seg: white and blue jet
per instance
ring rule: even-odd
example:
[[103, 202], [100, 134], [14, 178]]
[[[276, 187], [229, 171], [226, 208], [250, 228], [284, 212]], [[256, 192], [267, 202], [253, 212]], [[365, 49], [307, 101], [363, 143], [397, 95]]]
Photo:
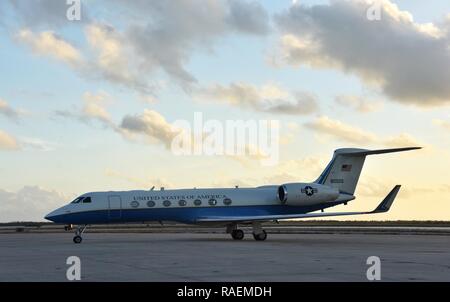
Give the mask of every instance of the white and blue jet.
[[267, 185], [254, 188], [204, 188], [165, 190], [147, 190], [92, 192], [83, 194], [68, 204], [49, 213], [45, 218], [56, 223], [71, 225], [78, 225], [73, 241], [80, 244], [87, 225], [96, 224], [159, 221], [169, 221], [193, 224], [224, 226], [234, 240], [243, 240], [244, 232], [237, 228], [239, 224], [252, 224], [254, 240], [265, 240], [268, 234], [261, 227], [262, 222], [290, 219], [383, 213], [388, 211], [400, 189], [400, 185], [395, 186], [374, 210], [365, 212], [322, 212], [327, 208], [347, 203], [355, 198], [354, 193], [365, 159], [367, 155], [413, 150], [421, 147], [394, 148], [393, 149], [373, 150], [350, 148], [337, 149], [326, 168], [314, 182], [306, 183], [297, 182], [278, 185]]

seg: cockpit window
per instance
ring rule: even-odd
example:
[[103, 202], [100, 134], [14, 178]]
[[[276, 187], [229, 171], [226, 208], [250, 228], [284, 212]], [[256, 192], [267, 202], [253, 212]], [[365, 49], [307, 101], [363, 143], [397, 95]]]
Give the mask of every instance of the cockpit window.
[[77, 203], [81, 202], [81, 199], [82, 201], [84, 197], [79, 197], [77, 198], [70, 203]]
[[82, 202], [85, 203], [91, 203], [92, 201], [91, 202], [91, 197], [85, 197]]

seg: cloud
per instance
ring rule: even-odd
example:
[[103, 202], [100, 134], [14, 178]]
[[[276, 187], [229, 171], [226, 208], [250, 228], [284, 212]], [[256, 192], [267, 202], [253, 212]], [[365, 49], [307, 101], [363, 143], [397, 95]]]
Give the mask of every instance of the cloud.
[[60, 60], [74, 67], [79, 68], [79, 64], [83, 64], [83, 59], [81, 54], [76, 48], [59, 36], [53, 32], [49, 31], [45, 31], [38, 34], [34, 33], [28, 29], [22, 29], [16, 36], [18, 40], [27, 45], [37, 54], [51, 57], [55, 59]]
[[35, 0], [31, 1], [27, 0], [4, 0], [0, 2], [0, 15], [5, 19], [8, 17], [19, 23], [22, 26], [47, 29], [52, 28], [58, 28], [63, 26], [83, 24], [90, 20], [88, 11], [84, 1], [81, 1], [81, 20], [74, 22], [69, 21], [67, 18], [67, 11], [70, 6], [66, 2], [66, 0]]
[[118, 171], [111, 169], [107, 169], [105, 172], [106, 176], [112, 177], [124, 180], [133, 184], [140, 188], [144, 189], [148, 189], [154, 186], [155, 186], [155, 189], [163, 187], [166, 188], [174, 187], [174, 185], [167, 180], [163, 178], [146, 178], [144, 179], [133, 176], [128, 175]]
[[94, 57], [86, 68], [85, 73], [95, 75], [113, 83], [119, 84], [135, 90], [144, 95], [150, 94], [156, 89], [155, 85], [146, 80], [145, 74], [152, 71], [149, 69], [142, 69], [141, 66], [145, 63], [141, 58], [136, 56], [127, 38], [124, 34], [117, 31], [113, 26], [104, 24], [91, 24], [85, 27], [86, 38], [91, 48]]
[[1, 210], [0, 221], [3, 222], [30, 221], [44, 221], [44, 216], [51, 211], [69, 201], [69, 198], [59, 192], [46, 190], [37, 186], [25, 186], [16, 192], [11, 192], [0, 189], [0, 206]]
[[88, 91], [83, 94], [83, 104], [81, 108], [73, 110], [57, 110], [54, 112], [55, 116], [66, 118], [70, 118], [75, 119], [88, 124], [94, 121], [98, 121], [99, 122], [106, 127], [115, 129], [116, 127], [113, 122], [109, 113], [106, 108], [111, 102], [112, 98], [109, 94], [103, 91], [99, 91], [98, 93], [93, 93]]
[[96, 93], [86, 92], [83, 95], [83, 107], [72, 110], [58, 110], [54, 112], [55, 116], [66, 119], [73, 119], [86, 124], [90, 124], [96, 121], [103, 125], [105, 129], [110, 129], [122, 135], [125, 139], [132, 140], [142, 137], [148, 142], [153, 143], [162, 143], [166, 148], [170, 148], [173, 138], [183, 132], [183, 130], [167, 122], [163, 115], [153, 110], [145, 109], [142, 114], [129, 115], [125, 115], [122, 119], [120, 123], [115, 122], [106, 108], [112, 101], [112, 97], [104, 91], [101, 91]]
[[420, 142], [411, 135], [407, 133], [402, 133], [387, 137], [381, 137], [375, 134], [351, 125], [349, 125], [338, 120], [331, 119], [326, 116], [321, 116], [315, 120], [304, 124], [306, 128], [313, 130], [320, 134], [326, 135], [335, 138], [339, 141], [360, 145], [371, 145], [369, 144], [383, 145], [389, 147], [396, 147], [419, 146], [429, 145]]
[[22, 150], [31, 149], [43, 151], [51, 151], [55, 149], [57, 143], [51, 142], [37, 138], [21, 137], [18, 139], [5, 132], [0, 129], [0, 150]]
[[241, 108], [244, 107], [253, 109], [257, 111], [275, 113], [290, 114], [294, 115], [309, 114], [318, 111], [318, 102], [316, 97], [311, 94], [303, 92], [298, 92], [291, 94], [278, 86], [274, 84], [269, 84], [259, 87], [245, 83], [239, 82], [237, 83], [232, 83], [228, 86], [224, 86], [217, 84], [210, 87], [198, 89], [195, 93], [195, 97], [213, 102], [217, 101]]
[[17, 120], [22, 113], [21, 111], [16, 110], [10, 106], [9, 105], [6, 101], [0, 98], [0, 114], [1, 114], [8, 118], [13, 120]]
[[137, 135], [141, 135], [153, 142], [163, 143], [168, 148], [170, 148], [173, 140], [182, 130], [167, 122], [165, 118], [159, 113], [153, 110], [145, 109], [142, 115], [127, 115], [123, 118], [119, 127], [122, 133], [127, 137], [133, 138]]
[[89, 119], [99, 120], [101, 122], [107, 125], [112, 123], [110, 115], [107, 111], [105, 107], [107, 105], [111, 98], [108, 94], [104, 92], [100, 92], [96, 94], [90, 92], [86, 92], [83, 96], [84, 105], [82, 109], [82, 117]]
[[[407, 133], [401, 133], [397, 135], [389, 137], [385, 139], [384, 138], [383, 144], [388, 147], [395, 147], [414, 146], [419, 146], [424, 147], [425, 145], [424, 143], [420, 142], [411, 135]], [[427, 149], [431, 147], [427, 145]]]
[[253, 34], [259, 34], [263, 35], [269, 33], [269, 17], [267, 13], [261, 5], [257, 2], [247, 2], [240, 0], [232, 0], [228, 1], [229, 5], [229, 14], [226, 20], [230, 25], [238, 31]]
[[309, 179], [312, 181], [321, 173], [325, 166], [320, 158], [313, 156], [312, 158], [311, 156], [298, 159], [285, 160], [279, 163], [272, 175], [264, 178], [264, 183], [275, 184], [280, 184], [288, 182], [304, 180]]
[[411, 14], [401, 10], [394, 4], [387, 0], [380, 0], [381, 8], [381, 21], [368, 21], [367, 10], [374, 3], [364, 0], [345, 1], [335, 0], [329, 4], [308, 6], [304, 5], [292, 5], [289, 10], [275, 16], [276, 22], [282, 34], [280, 46], [282, 61], [295, 66], [306, 65], [317, 68], [332, 68], [356, 75], [367, 84], [380, 88], [387, 96], [399, 102], [421, 106], [436, 106], [450, 103], [450, 50], [450, 22], [438, 24], [423, 24], [414, 22]]
[[20, 137], [19, 142], [20, 140], [20, 145], [24, 150], [29, 149], [43, 151], [47, 152], [49, 151], [53, 151], [57, 147], [58, 143], [52, 142], [38, 138], [28, 137]]
[[5, 132], [1, 130], [0, 131], [0, 150], [16, 150], [20, 149], [20, 147], [18, 141], [12, 136]]
[[226, 155], [226, 157], [236, 161], [243, 165], [245, 167], [249, 168], [254, 167], [262, 163], [267, 162], [271, 159], [271, 155], [266, 152], [257, 146], [253, 144], [249, 143], [245, 143], [245, 146], [243, 146], [242, 154], [238, 154], [240, 153], [230, 155]]
[[450, 121], [446, 120], [438, 119], [433, 119], [433, 124], [438, 126], [445, 130], [450, 131]]
[[383, 107], [383, 103], [379, 101], [369, 100], [360, 96], [352, 95], [338, 95], [340, 96], [336, 96], [335, 101], [339, 105], [347, 108], [351, 108], [361, 113], [365, 113], [374, 112], [379, 110]]
[[280, 144], [283, 145], [287, 145], [293, 142], [299, 135], [300, 126], [298, 123], [294, 122], [289, 122], [283, 125], [280, 137]]
[[305, 123], [304, 126], [308, 128], [316, 131], [320, 133], [332, 136], [342, 141], [347, 142], [359, 144], [368, 143], [376, 141], [377, 139], [375, 135], [353, 126], [340, 122], [340, 121], [331, 119], [326, 116], [322, 116], [315, 120], [314, 121]]
[[[258, 36], [267, 34], [269, 27], [269, 18], [267, 13], [258, 2], [230, 0], [226, 1], [204, 0], [182, 1], [166, 1], [160, 2], [139, 0], [133, 1], [116, 0], [98, 2], [99, 6], [113, 3], [120, 12], [120, 18], [126, 26], [122, 26], [116, 17], [111, 18], [112, 23], [102, 20], [87, 19], [84, 32], [88, 46], [82, 53], [56, 33], [59, 23], [50, 21], [45, 24], [53, 29], [36, 33], [41, 27], [32, 22], [25, 22], [24, 29], [18, 33], [19, 40], [32, 47], [33, 51], [42, 55], [48, 55], [70, 64], [72, 68], [84, 77], [105, 80], [134, 90], [144, 95], [153, 94], [159, 87], [152, 79], [161, 72], [167, 74], [171, 80], [187, 90], [196, 82], [195, 76], [185, 68], [194, 53], [200, 51], [211, 53], [215, 42], [231, 34], [238, 34]], [[52, 1], [44, 0], [41, 8], [38, 3], [13, 5], [15, 14], [23, 18], [37, 6], [35, 11], [38, 19], [45, 23], [45, 16], [56, 13], [53, 9], [61, 10], [63, 6], [54, 8], [49, 5]], [[108, 13], [106, 18], [115, 14]]]
[[261, 35], [267, 33], [268, 23], [267, 14], [260, 4], [255, 2], [239, 1], [221, 1], [207, 0], [154, 2], [150, 1], [138, 1], [133, 2], [116, 0], [116, 2], [132, 11], [137, 18], [141, 18], [140, 23], [134, 22], [125, 32], [127, 42], [132, 48], [136, 58], [142, 61], [141, 67], [147, 71], [152, 71], [157, 68], [162, 70], [178, 83], [185, 88], [196, 82], [196, 78], [184, 67], [194, 51], [203, 50], [211, 51], [213, 43], [220, 38], [232, 33], [256, 35]]

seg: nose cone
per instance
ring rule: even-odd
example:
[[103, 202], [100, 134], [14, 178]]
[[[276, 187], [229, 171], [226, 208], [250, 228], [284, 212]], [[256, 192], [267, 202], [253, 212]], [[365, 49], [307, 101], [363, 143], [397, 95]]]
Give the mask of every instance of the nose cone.
[[55, 221], [54, 220], [57, 215], [57, 210], [56, 210], [54, 211], [53, 211], [47, 214], [44, 218], [51, 221]]
[[69, 213], [70, 213], [70, 211], [66, 211], [65, 208], [66, 207], [61, 207], [47, 214], [44, 218], [53, 222], [62, 222], [62, 218], [64, 218], [64, 214]]

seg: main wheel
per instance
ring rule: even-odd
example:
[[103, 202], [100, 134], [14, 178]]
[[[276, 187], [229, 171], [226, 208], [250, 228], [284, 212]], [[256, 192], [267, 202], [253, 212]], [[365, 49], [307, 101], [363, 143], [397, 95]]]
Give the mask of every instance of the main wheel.
[[77, 236], [74, 237], [73, 240], [74, 243], [78, 244], [82, 242], [82, 237], [77, 235]]
[[253, 235], [254, 239], [258, 241], [262, 241], [266, 240], [267, 236], [267, 234], [265, 230], [261, 231], [263, 232], [257, 234], [253, 233]]
[[244, 232], [242, 230], [236, 229], [238, 230], [233, 230], [231, 233], [232, 238], [235, 240], [242, 240], [244, 237]]

